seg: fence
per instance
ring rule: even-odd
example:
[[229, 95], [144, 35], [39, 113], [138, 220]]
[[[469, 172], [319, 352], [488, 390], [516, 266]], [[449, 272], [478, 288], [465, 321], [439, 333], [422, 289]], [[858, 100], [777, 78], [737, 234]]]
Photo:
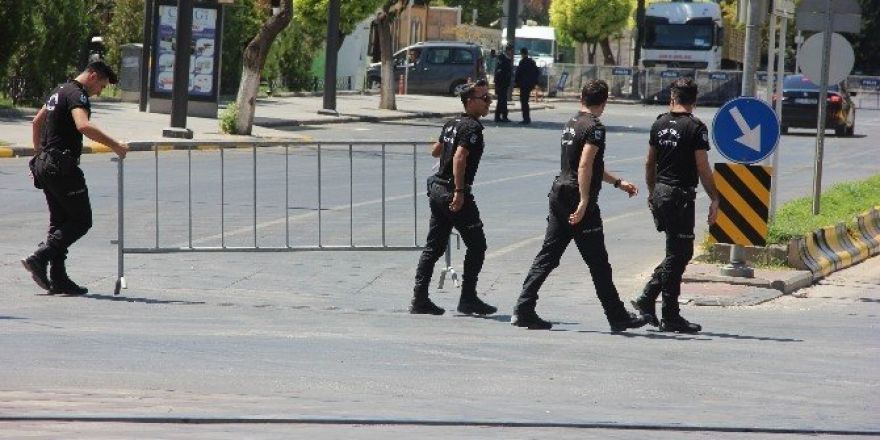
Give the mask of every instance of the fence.
[[[132, 151], [153, 151], [153, 161], [136, 161], [131, 166], [124, 159], [118, 162], [118, 275], [114, 295], [125, 287], [125, 255], [130, 254], [162, 254], [195, 252], [373, 251], [418, 250], [417, 208], [418, 204], [418, 146], [425, 142], [399, 141], [264, 142], [248, 144], [229, 142], [183, 142], [130, 142]], [[138, 185], [129, 190], [126, 184], [126, 174], [134, 174], [137, 182], [152, 182], [146, 186]], [[131, 203], [136, 204], [138, 214], [125, 211]], [[260, 210], [272, 219], [260, 222]], [[291, 216], [291, 210], [305, 210], [304, 214]], [[291, 194], [291, 187], [310, 189]], [[328, 219], [324, 219], [323, 211], [335, 214]], [[362, 235], [374, 236], [369, 243]], [[389, 189], [399, 194], [389, 197]], [[291, 205], [292, 199], [298, 200], [299, 205]], [[173, 239], [177, 244], [164, 244]]]
[[[677, 78], [689, 76], [695, 79], [700, 91], [698, 104], [707, 105], [720, 105], [734, 98], [741, 96], [742, 71], [721, 70], [717, 71], [659, 67], [645, 68], [566, 64], [557, 63], [547, 70], [544, 87], [548, 95], [577, 97], [584, 83], [592, 79], [603, 79], [609, 84], [609, 96], [613, 98], [636, 99], [648, 103], [666, 103], [669, 99], [669, 84]], [[857, 108], [880, 109], [880, 77], [872, 76], [850, 76], [847, 80], [848, 89], [855, 94], [853, 100]], [[756, 85], [760, 96], [764, 95], [767, 85], [767, 72], [756, 72]]]

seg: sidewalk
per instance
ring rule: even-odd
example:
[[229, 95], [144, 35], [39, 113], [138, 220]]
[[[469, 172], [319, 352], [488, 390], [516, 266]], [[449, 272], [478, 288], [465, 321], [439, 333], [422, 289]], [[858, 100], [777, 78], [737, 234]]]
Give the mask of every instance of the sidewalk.
[[[217, 119], [189, 117], [186, 126], [193, 131], [195, 141], [231, 140], [245, 142], [260, 140], [311, 140], [309, 136], [291, 132], [290, 128], [302, 126], [342, 123], [373, 122], [408, 119], [448, 117], [459, 114], [462, 110], [461, 100], [456, 97], [416, 95], [404, 95], [396, 97], [397, 110], [379, 110], [379, 95], [343, 95], [337, 97], [338, 116], [319, 114], [323, 106], [323, 98], [319, 96], [266, 98], [258, 100], [252, 136], [227, 135], [220, 132]], [[162, 130], [170, 125], [170, 116], [165, 114], [140, 113], [136, 103], [97, 101], [93, 103], [93, 120], [112, 135], [128, 141], [162, 139]], [[24, 109], [20, 111], [7, 111], [0, 113], [0, 157], [32, 156], [33, 152], [31, 145], [31, 120], [36, 110]], [[109, 152], [109, 148], [86, 140], [83, 153]], [[538, 110], [552, 107], [546, 103], [534, 103], [531, 109]], [[511, 105], [510, 110], [516, 112], [519, 106]]]

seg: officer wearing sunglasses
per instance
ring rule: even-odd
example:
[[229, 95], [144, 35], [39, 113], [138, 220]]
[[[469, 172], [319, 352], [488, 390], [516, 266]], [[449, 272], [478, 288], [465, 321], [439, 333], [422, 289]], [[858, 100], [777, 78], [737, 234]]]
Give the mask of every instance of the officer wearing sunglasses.
[[415, 278], [414, 294], [410, 309], [411, 314], [423, 314], [442, 315], [446, 311], [430, 300], [428, 291], [435, 264], [446, 250], [451, 231], [455, 227], [467, 247], [463, 267], [461, 295], [457, 308], [458, 312], [466, 314], [487, 315], [497, 312], [497, 308], [487, 304], [478, 297], [476, 289], [477, 279], [482, 267], [487, 246], [482, 222], [471, 189], [484, 148], [483, 126], [479, 120], [487, 115], [492, 101], [485, 79], [463, 86], [459, 93], [465, 112], [443, 125], [438, 141], [434, 144], [432, 155], [441, 159], [437, 173], [428, 179], [428, 193], [431, 218], [425, 248], [420, 257]]

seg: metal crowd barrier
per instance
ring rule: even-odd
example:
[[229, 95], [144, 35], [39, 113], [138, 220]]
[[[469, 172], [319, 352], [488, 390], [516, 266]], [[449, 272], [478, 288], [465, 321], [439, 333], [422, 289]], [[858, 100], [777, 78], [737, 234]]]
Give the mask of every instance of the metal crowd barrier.
[[847, 82], [848, 89], [852, 92], [857, 92], [853, 100], [857, 108], [877, 110], [880, 109], [880, 77], [876, 76], [859, 76], [853, 75], [848, 77]]
[[[255, 143], [228, 142], [163, 141], [159, 142], [132, 142], [128, 144], [131, 151], [153, 151], [152, 170], [152, 222], [155, 233], [151, 246], [129, 247], [126, 241], [125, 201], [126, 193], [125, 173], [127, 160], [118, 160], [118, 237], [116, 241], [118, 257], [118, 274], [114, 294], [127, 287], [125, 276], [125, 254], [162, 254], [196, 252], [285, 252], [308, 251], [388, 251], [421, 250], [418, 241], [418, 210], [419, 180], [417, 162], [419, 145], [425, 145], [423, 141], [263, 141]], [[187, 213], [187, 238], [184, 244], [163, 247], [160, 243], [160, 152], [177, 151], [186, 155], [185, 189]], [[284, 245], [261, 245], [258, 236], [258, 202], [261, 189], [258, 184], [259, 169], [258, 150], [270, 152], [283, 157], [284, 211]], [[291, 244], [291, 185], [290, 156], [297, 151], [315, 155], [317, 165], [310, 177], [297, 173], [296, 178], [313, 178], [317, 180], [311, 189], [316, 200], [317, 234], [315, 243], [310, 245]], [[219, 174], [219, 196], [220, 222], [216, 226], [219, 231], [219, 246], [199, 246], [197, 241], [209, 241], [203, 237], [194, 240], [193, 223], [193, 191], [194, 186], [193, 153], [214, 156], [219, 165], [219, 170], [200, 169], [197, 178], [211, 172]], [[226, 238], [241, 234], [241, 229], [231, 232], [227, 230], [227, 205], [231, 203], [227, 196], [227, 163], [230, 149], [240, 153], [249, 151], [252, 158], [249, 186], [251, 211], [248, 215], [252, 221], [253, 236], [251, 245], [230, 246]], [[390, 245], [387, 235], [387, 203], [412, 198], [412, 245]], [[328, 194], [323, 181], [326, 170], [322, 163], [323, 157], [332, 153], [337, 157], [347, 155], [348, 166], [331, 170], [335, 184], [347, 170], [348, 202], [327, 207], [324, 201]], [[376, 203], [380, 204], [381, 217], [375, 220], [381, 228], [381, 233], [374, 243], [363, 245], [355, 243], [355, 208]], [[323, 210], [348, 212], [348, 244], [328, 244], [324, 238]], [[355, 171], [378, 172], [380, 181], [372, 182], [381, 188], [381, 199], [355, 203]], [[389, 198], [387, 188], [387, 156], [395, 154], [395, 171], [401, 176], [400, 162], [411, 156], [412, 177], [395, 181], [399, 190], [402, 183], [407, 186], [407, 193]], [[373, 161], [379, 161], [378, 169], [367, 167], [355, 168], [355, 154], [363, 154]], [[280, 216], [271, 223], [281, 223]], [[396, 242], [400, 242], [400, 235], [395, 235]], [[367, 150], [355, 150], [363, 146]], [[359, 185], [357, 191], [365, 187]]]

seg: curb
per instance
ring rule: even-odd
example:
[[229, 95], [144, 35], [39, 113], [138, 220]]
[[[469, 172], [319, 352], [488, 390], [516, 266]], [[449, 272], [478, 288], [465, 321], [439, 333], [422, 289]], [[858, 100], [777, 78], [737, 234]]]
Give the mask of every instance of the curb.
[[[255, 122], [254, 125], [266, 128], [292, 127], [305, 126], [324, 125], [344, 123], [353, 123], [366, 122], [371, 123], [387, 121], [394, 121], [410, 119], [437, 118], [451, 117], [461, 115], [460, 111], [453, 112], [414, 112], [401, 115], [383, 116], [368, 116], [352, 114], [344, 114], [340, 113], [338, 117], [334, 119], [294, 120], [283, 120], [262, 122]], [[536, 104], [530, 107], [530, 110], [542, 110], [554, 108], [551, 104]], [[521, 109], [513, 108], [509, 112], [521, 112]]]
[[816, 230], [802, 237], [796, 237], [789, 242], [788, 251], [789, 264], [796, 268], [809, 270], [812, 274], [814, 281], [827, 276], [836, 271], [853, 266], [880, 252], [880, 207], [875, 207], [856, 217], [857, 230], [850, 230], [843, 222], [831, 227], [827, 227]]
[[773, 279], [732, 277], [720, 275], [697, 274], [691, 275], [685, 274], [682, 279], [682, 282], [689, 283], [720, 283], [732, 285], [737, 285], [776, 290], [784, 294], [790, 294], [797, 290], [810, 286], [814, 280], [812, 272], [803, 270], [792, 271], [791, 275], [784, 278]]

